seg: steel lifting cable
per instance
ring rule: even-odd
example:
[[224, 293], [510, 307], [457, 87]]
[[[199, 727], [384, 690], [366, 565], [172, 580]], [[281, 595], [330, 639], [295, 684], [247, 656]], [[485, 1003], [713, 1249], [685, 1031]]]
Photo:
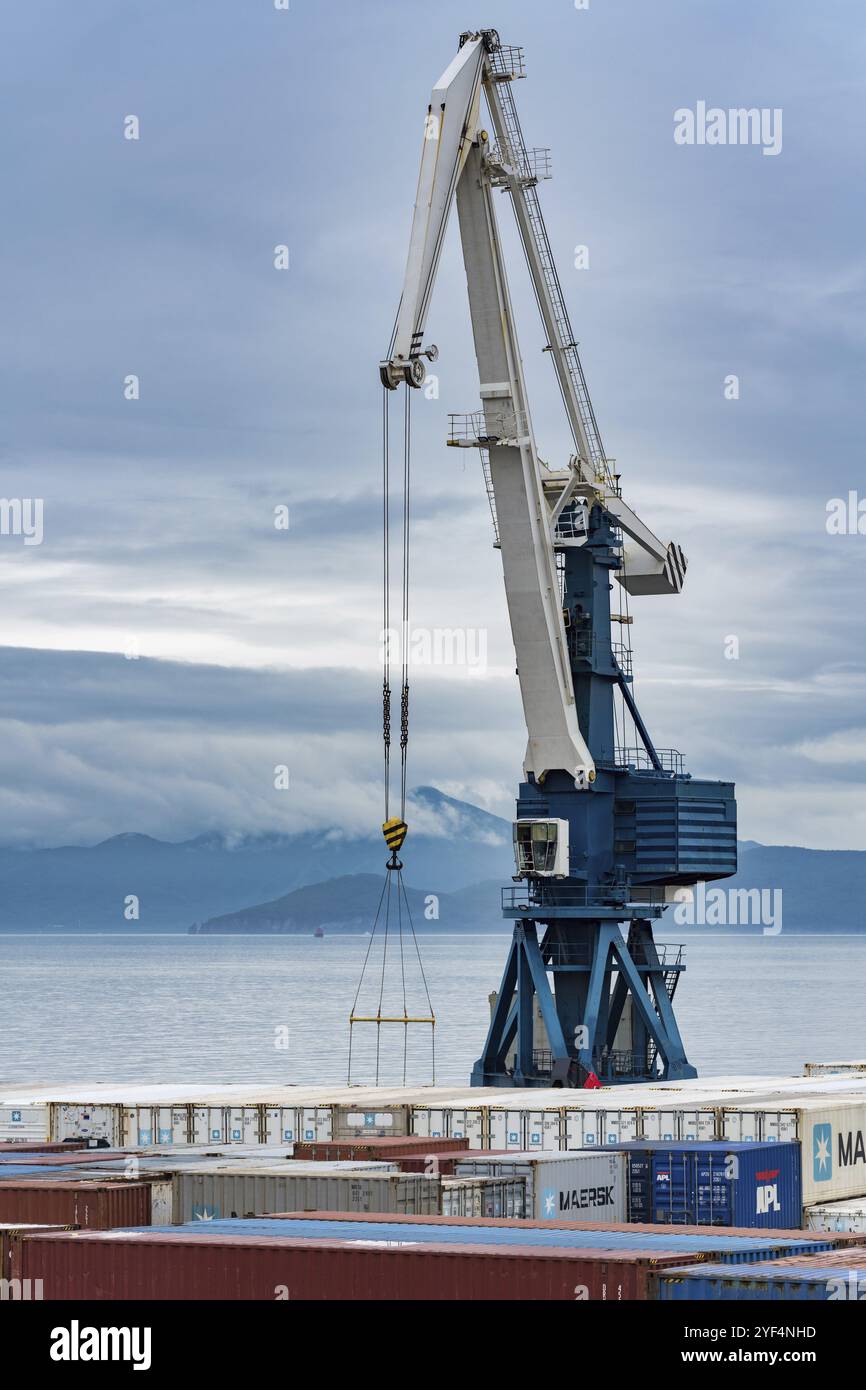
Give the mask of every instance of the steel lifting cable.
[[390, 782], [391, 703], [390, 672], [390, 519], [389, 515], [390, 481], [389, 438], [389, 389], [383, 386], [383, 631], [382, 635], [383, 653], [383, 731], [384, 753], [384, 801], [385, 823], [389, 818]]
[[[401, 607], [400, 790], [400, 817], [390, 817], [391, 679], [390, 570], [390, 450], [389, 389], [383, 386], [382, 436], [383, 522], [383, 677], [384, 821], [382, 831], [391, 854], [350, 1016], [349, 1080], [351, 1084], [353, 1024], [376, 1023], [375, 1084], [379, 1084], [381, 1065], [381, 1028], [384, 1023], [403, 1024], [403, 1080], [405, 1085], [408, 1065], [408, 1027], [410, 1023], [430, 1024], [432, 1077], [435, 1083], [435, 1019], [408, 898], [398, 854], [407, 833], [406, 816], [409, 716], [410, 496], [411, 472], [411, 389], [406, 384], [404, 406]], [[384, 1014], [392, 897], [392, 874], [396, 874], [396, 905], [403, 1015]], [[403, 933], [404, 908], [429, 1012], [425, 1017], [409, 1015]], [[357, 1009], [380, 921], [382, 925], [382, 959], [375, 1014], [359, 1015]]]
[[401, 819], [405, 824], [406, 806], [408, 734], [409, 730], [409, 691], [408, 674], [409, 652], [409, 580], [410, 574], [409, 553], [410, 489], [411, 455], [411, 389], [406, 385], [405, 390], [404, 424], [403, 518], [402, 624], [401, 628], [402, 660], [401, 715]]

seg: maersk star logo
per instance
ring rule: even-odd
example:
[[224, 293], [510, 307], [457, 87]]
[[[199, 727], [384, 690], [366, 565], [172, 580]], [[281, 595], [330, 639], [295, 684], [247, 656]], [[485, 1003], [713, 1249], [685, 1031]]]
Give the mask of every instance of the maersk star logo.
[[552, 1189], [546, 1189], [543, 1194], [543, 1201], [544, 1217], [548, 1218], [556, 1215], [556, 1192]]
[[829, 1123], [814, 1125], [813, 1132], [813, 1175], [816, 1182], [828, 1180], [832, 1175], [832, 1129]]

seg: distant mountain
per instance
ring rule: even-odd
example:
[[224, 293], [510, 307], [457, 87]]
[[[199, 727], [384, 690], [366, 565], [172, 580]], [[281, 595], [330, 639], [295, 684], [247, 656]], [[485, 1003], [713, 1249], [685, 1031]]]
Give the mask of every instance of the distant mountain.
[[[197, 927], [200, 934], [251, 933], [309, 934], [319, 927], [327, 933], [368, 932], [372, 929], [383, 894], [383, 874], [362, 874], [344, 876], [294, 890], [278, 899], [212, 918]], [[448, 894], [434, 894], [407, 887], [406, 894], [413, 927], [419, 933], [431, 930], [508, 930], [499, 912], [500, 881], [496, 879]], [[397, 921], [396, 882], [392, 888], [390, 919], [392, 927]], [[401, 903], [404, 922], [408, 922], [405, 905]]]
[[[337, 827], [288, 835], [205, 834], [177, 844], [134, 833], [121, 833], [92, 847], [68, 846], [45, 850], [0, 849], [0, 931], [184, 931], [201, 925], [206, 933], [236, 931], [368, 930], [384, 876], [385, 846], [378, 829], [365, 836], [351, 836]], [[510, 883], [513, 870], [510, 822], [425, 785], [411, 794], [405, 877], [418, 929], [501, 929], [498, 888]], [[727, 895], [739, 889], [764, 891], [772, 922], [763, 923], [760, 914], [734, 930], [759, 930], [777, 920], [780, 901], [783, 932], [866, 930], [866, 852], [804, 849], [741, 841], [739, 875], [718, 885]], [[428, 895], [439, 898], [439, 918], [423, 916]], [[668, 912], [664, 926], [688, 931]], [[706, 924], [715, 931], [727, 924], [711, 920]]]
[[[335, 827], [289, 835], [206, 834], [177, 844], [139, 834], [122, 833], [91, 847], [69, 846], [43, 850], [0, 849], [0, 931], [33, 930], [186, 930], [191, 924], [278, 898], [298, 888], [356, 874], [384, 874], [386, 848], [377, 827], [367, 836], [351, 836]], [[405, 854], [407, 883], [444, 896], [484, 879], [506, 880], [512, 871], [510, 823], [426, 786], [412, 793], [407, 817], [410, 828]], [[125, 915], [135, 910], [134, 898], [138, 900], [138, 918]]]
[[737, 875], [718, 884], [729, 893], [740, 889], [761, 891], [767, 906], [779, 909], [774, 913], [784, 932], [857, 932], [866, 930], [866, 851], [815, 850], [792, 846], [769, 846], [747, 841], [746, 846], [740, 845], [740, 863]]

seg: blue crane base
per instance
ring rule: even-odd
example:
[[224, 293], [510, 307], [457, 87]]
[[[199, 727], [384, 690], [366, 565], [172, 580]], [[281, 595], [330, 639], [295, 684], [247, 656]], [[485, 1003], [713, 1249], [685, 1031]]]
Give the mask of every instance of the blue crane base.
[[[559, 920], [547, 924], [525, 917], [517, 923], [482, 1055], [473, 1067], [472, 1086], [531, 1087], [582, 1087], [588, 1084], [621, 1084], [696, 1077], [697, 1071], [687, 1060], [671, 1002], [682, 969], [682, 947], [657, 947], [650, 919], [632, 919], [625, 936], [617, 920]], [[615, 1045], [628, 1009], [630, 1016], [629, 1045], [624, 1048]], [[536, 1000], [548, 1044], [539, 1048], [535, 1034]]]

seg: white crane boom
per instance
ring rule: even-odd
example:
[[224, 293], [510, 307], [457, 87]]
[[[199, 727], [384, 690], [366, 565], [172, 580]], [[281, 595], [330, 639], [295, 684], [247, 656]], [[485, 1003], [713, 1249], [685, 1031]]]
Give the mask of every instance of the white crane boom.
[[[678, 592], [686, 566], [681, 550], [659, 541], [625, 504], [605, 458], [535, 192], [537, 178], [524, 146], [509, 84], [518, 73], [509, 70], [507, 56], [493, 31], [463, 36], [462, 47], [433, 90], [425, 120], [422, 158], [403, 289], [391, 344], [379, 371], [386, 388], [422, 386], [426, 371], [422, 357], [436, 358], [437, 348], [422, 346], [426, 318], [451, 206], [457, 203], [483, 409], [483, 446], [487, 450], [507, 600], [528, 737], [524, 771], [541, 783], [551, 770], [565, 770], [581, 788], [595, 779], [595, 764], [578, 722], [561, 601], [556, 552], [564, 543], [581, 544], [580, 538], [565, 542], [556, 530], [564, 508], [578, 494], [599, 499], [629, 538], [620, 582], [631, 593]], [[560, 475], [543, 467], [537, 453], [492, 195], [494, 186], [509, 189], [577, 450], [572, 466]], [[484, 86], [498, 143], [491, 151], [488, 134], [480, 128], [480, 92]]]

